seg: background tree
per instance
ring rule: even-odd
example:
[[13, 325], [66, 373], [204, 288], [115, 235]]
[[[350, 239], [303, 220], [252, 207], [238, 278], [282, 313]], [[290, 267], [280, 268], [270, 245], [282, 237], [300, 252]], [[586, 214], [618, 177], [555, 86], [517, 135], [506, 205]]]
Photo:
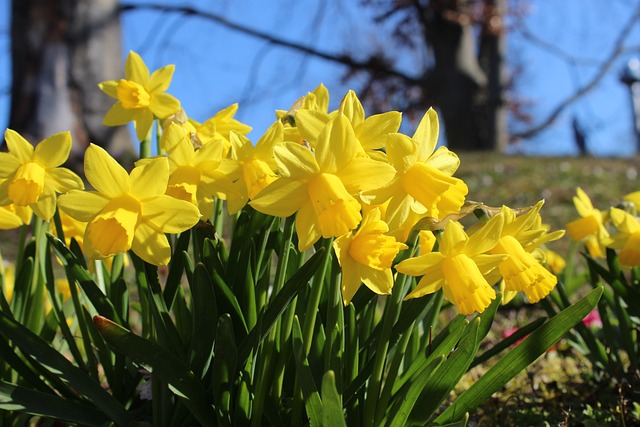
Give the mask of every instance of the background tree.
[[103, 146], [112, 154], [122, 159], [134, 150], [125, 127], [110, 128], [102, 125], [102, 120], [110, 105], [97, 87], [97, 83], [122, 75], [121, 32], [117, 0], [13, 0], [11, 11], [11, 52], [12, 68], [11, 101], [9, 126], [33, 142], [37, 142], [56, 132], [70, 130], [73, 138], [73, 149], [69, 162], [78, 171], [82, 160], [82, 154], [90, 142]]

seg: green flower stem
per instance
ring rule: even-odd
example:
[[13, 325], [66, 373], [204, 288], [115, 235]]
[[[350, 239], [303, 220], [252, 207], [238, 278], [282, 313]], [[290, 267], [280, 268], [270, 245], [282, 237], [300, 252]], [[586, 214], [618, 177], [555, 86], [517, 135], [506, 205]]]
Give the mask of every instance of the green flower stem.
[[[381, 399], [381, 388], [384, 369], [393, 327], [399, 316], [403, 298], [406, 292], [406, 287], [409, 282], [406, 275], [402, 274], [398, 274], [393, 288], [391, 297], [388, 299], [384, 309], [382, 329], [378, 340], [375, 354], [373, 371], [369, 381], [363, 414], [364, 414], [363, 423], [365, 427], [377, 425], [382, 418], [378, 416], [380, 411], [384, 417], [384, 408], [378, 408], [378, 404]], [[412, 236], [411, 243], [409, 249], [404, 251], [403, 256], [409, 256], [415, 251], [418, 241], [417, 236]]]
[[[15, 272], [17, 276], [22, 268], [22, 261], [24, 256], [24, 252], [26, 244], [26, 241], [28, 233], [28, 225], [22, 225], [20, 228], [17, 250], [15, 266]], [[35, 216], [32, 217], [35, 218]]]
[[313, 340], [313, 333], [315, 325], [318, 308], [322, 293], [324, 283], [324, 279], [332, 258], [332, 245], [334, 238], [324, 239], [323, 246], [325, 252], [323, 255], [323, 263], [318, 271], [314, 276], [311, 286], [311, 293], [307, 305], [304, 321], [302, 334], [305, 347], [305, 355], [308, 356]]
[[[260, 426], [261, 424], [266, 394], [272, 382], [271, 378], [274, 374], [272, 369], [275, 344], [279, 324], [281, 320], [280, 318], [275, 326], [270, 332], [265, 340], [261, 349], [256, 358], [258, 365], [256, 372], [256, 388], [252, 411], [252, 422], [251, 426], [256, 427]], [[284, 284], [289, 260], [290, 248], [294, 230], [295, 220], [295, 216], [291, 216], [285, 219], [283, 244], [280, 251], [272, 295], [275, 297]], [[278, 373], [274, 375], [277, 377]]]
[[225, 215], [223, 210], [224, 204], [223, 200], [215, 199], [214, 204], [214, 209], [211, 221], [216, 231], [222, 238], [223, 236], [223, 231]]
[[150, 129], [148, 134], [144, 140], [140, 142], [140, 159], [148, 158], [151, 157], [152, 149], [152, 134], [151, 129]]

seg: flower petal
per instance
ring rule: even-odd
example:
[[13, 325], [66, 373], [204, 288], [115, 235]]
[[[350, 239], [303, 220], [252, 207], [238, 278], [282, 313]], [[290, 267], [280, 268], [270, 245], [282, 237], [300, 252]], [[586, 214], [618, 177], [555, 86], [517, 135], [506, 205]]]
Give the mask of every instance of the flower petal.
[[51, 181], [51, 183], [56, 192], [61, 193], [65, 193], [72, 190], [80, 190], [84, 189], [84, 184], [81, 178], [76, 174], [70, 170], [65, 168], [56, 168], [46, 171], [46, 179]]
[[108, 126], [118, 126], [123, 125], [133, 120], [135, 115], [135, 111], [125, 109], [120, 101], [117, 101], [109, 110], [106, 114], [103, 120], [103, 125]]
[[19, 159], [21, 163], [25, 163], [31, 160], [34, 152], [34, 147], [28, 141], [15, 131], [8, 128], [5, 132], [5, 139], [9, 153]]
[[272, 183], [260, 192], [257, 197], [249, 203], [252, 207], [261, 212], [269, 215], [281, 217], [288, 217], [297, 211], [309, 198], [306, 184], [298, 181], [285, 178], [280, 178]]
[[73, 190], [59, 197], [58, 198], [58, 204], [61, 209], [70, 216], [78, 221], [87, 222], [91, 221], [109, 202], [108, 198], [96, 191], [83, 191]]
[[310, 150], [301, 145], [289, 142], [287, 142], [281, 146], [274, 147], [274, 153], [280, 176], [287, 178], [292, 178], [297, 180], [308, 179], [319, 171], [319, 168], [315, 158]]
[[303, 109], [299, 109], [295, 114], [296, 127], [302, 136], [312, 147], [316, 147], [318, 138], [323, 129], [331, 117], [329, 114], [319, 111]]
[[117, 98], [117, 92], [118, 80], [112, 80], [108, 81], [105, 81], [98, 84], [98, 87], [105, 93], [110, 96], [114, 98]]
[[0, 230], [4, 230], [13, 229], [21, 226], [23, 223], [22, 219], [15, 213], [9, 209], [4, 207], [0, 209]]
[[405, 135], [397, 133], [393, 134], [389, 134], [387, 141], [387, 156], [388, 160], [395, 168], [400, 173], [405, 173], [416, 163], [418, 155], [418, 143]]
[[318, 138], [318, 142], [316, 148], [316, 160], [319, 167], [322, 172], [334, 173], [344, 167], [349, 163], [357, 156], [359, 152], [364, 152], [357, 140], [350, 122], [344, 115], [339, 115], [329, 121]]
[[153, 124], [154, 118], [153, 114], [150, 110], [144, 109], [136, 111], [133, 119], [137, 138], [141, 142], [145, 140], [150, 137], [150, 132]]
[[69, 131], [61, 132], [48, 137], [38, 144], [35, 149], [33, 159], [42, 165], [48, 168], [55, 168], [63, 164], [68, 158], [72, 144], [71, 135]]
[[130, 174], [130, 193], [142, 201], [147, 198], [159, 196], [164, 194], [167, 188], [167, 184], [169, 179], [169, 165], [167, 157], [161, 157], [154, 158], [135, 167]]
[[197, 207], [189, 202], [171, 197], [171, 196], [162, 195], [146, 201], [142, 205], [142, 214], [143, 220], [153, 225], [156, 229], [166, 233], [174, 234], [182, 232], [194, 226], [200, 220], [200, 213]]
[[380, 188], [386, 185], [395, 176], [395, 170], [391, 165], [364, 157], [359, 157], [354, 159], [347, 165], [336, 173], [343, 183], [350, 194], [355, 194], [364, 191]]
[[423, 117], [416, 130], [413, 136], [413, 139], [418, 142], [420, 148], [417, 161], [425, 162], [434, 151], [439, 137], [439, 122], [437, 112], [430, 107]]
[[504, 223], [504, 217], [502, 214], [498, 214], [485, 223], [483, 227], [471, 235], [463, 252], [472, 257], [473, 255], [485, 253], [494, 248], [501, 236], [502, 230]]
[[126, 79], [135, 82], [145, 87], [149, 80], [149, 72], [148, 68], [145, 64], [140, 55], [135, 52], [130, 51], [126, 60], [125, 65], [125, 75]]
[[85, 153], [84, 166], [86, 178], [93, 187], [100, 192], [111, 198], [116, 197], [129, 191], [129, 177], [125, 169], [102, 148], [94, 144], [90, 144]]
[[175, 113], [180, 110], [181, 106], [180, 101], [171, 95], [164, 93], [153, 93], [152, 96], [149, 107], [152, 113], [158, 118], [163, 119]]
[[373, 115], [369, 117], [359, 126], [355, 128], [356, 137], [360, 142], [365, 150], [379, 149], [385, 146], [388, 134], [398, 132], [402, 117], [401, 113], [396, 111], [391, 111], [385, 113]]
[[169, 243], [165, 234], [154, 229], [152, 226], [142, 222], [136, 229], [132, 244], [132, 251], [143, 260], [151, 264], [159, 266], [168, 264], [171, 257], [171, 249]]
[[31, 204], [30, 206], [35, 214], [40, 218], [46, 221], [50, 221], [55, 212], [56, 208], [56, 195], [55, 191], [51, 185], [45, 185], [42, 193], [35, 204]]
[[23, 163], [16, 157], [9, 153], [4, 153], [0, 153], [0, 178], [7, 178], [17, 170]]
[[454, 174], [460, 165], [460, 161], [457, 155], [449, 150], [445, 147], [439, 147], [433, 154], [426, 162], [429, 165], [450, 176]]
[[314, 243], [320, 239], [321, 233], [318, 227], [316, 214], [311, 203], [305, 203], [299, 210], [296, 219], [296, 230], [298, 237], [298, 248], [300, 252], [307, 251]]
[[151, 75], [146, 89], [151, 93], [163, 92], [167, 90], [171, 82], [172, 77], [175, 70], [175, 65], [170, 64], [154, 71]]

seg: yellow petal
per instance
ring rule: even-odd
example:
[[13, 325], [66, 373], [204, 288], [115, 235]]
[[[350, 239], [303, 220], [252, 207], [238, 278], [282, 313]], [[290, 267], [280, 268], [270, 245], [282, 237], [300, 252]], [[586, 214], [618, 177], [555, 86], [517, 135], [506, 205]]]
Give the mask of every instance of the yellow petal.
[[8, 197], [16, 206], [26, 206], [37, 202], [43, 193], [45, 188], [45, 169], [38, 163], [30, 161], [25, 163], [19, 167], [15, 174], [9, 182], [8, 189]]
[[418, 147], [417, 142], [405, 135], [396, 133], [397, 134], [389, 134], [387, 141], [387, 156], [388, 160], [401, 175], [405, 173], [417, 162], [417, 153]]
[[85, 153], [84, 163], [85, 174], [87, 179], [95, 189], [111, 198], [118, 196], [129, 191], [129, 177], [125, 169], [102, 148], [94, 144], [90, 144]]
[[504, 215], [498, 214], [485, 223], [481, 228], [470, 236], [468, 243], [464, 251], [467, 255], [472, 256], [490, 251], [497, 243], [501, 236], [504, 223]]
[[125, 75], [127, 80], [130, 80], [142, 85], [142, 86], [146, 86], [149, 80], [149, 72], [148, 68], [145, 64], [141, 57], [136, 52], [130, 51], [126, 60], [125, 65]]
[[391, 165], [364, 157], [359, 157], [354, 159], [347, 165], [336, 173], [343, 183], [350, 194], [355, 194], [360, 192], [380, 188], [384, 186], [391, 181], [395, 174], [395, 170]]
[[147, 109], [136, 109], [134, 117], [134, 125], [136, 133], [136, 136], [140, 142], [145, 140], [150, 137], [150, 133], [151, 131], [154, 119], [153, 113]]
[[310, 203], [305, 203], [299, 210], [296, 219], [296, 230], [298, 237], [298, 248], [300, 252], [307, 251], [314, 243], [320, 239], [321, 235], [320, 231], [317, 225], [317, 219], [313, 208]]
[[172, 77], [175, 69], [175, 65], [169, 64], [159, 69], [154, 71], [151, 75], [149, 81], [147, 85], [147, 90], [152, 93], [163, 92], [167, 90], [171, 82]]
[[159, 266], [168, 264], [171, 257], [171, 248], [165, 234], [156, 230], [152, 226], [144, 222], [137, 227], [132, 245], [132, 249], [135, 254], [148, 263]]
[[364, 122], [365, 114], [364, 109], [360, 101], [357, 96], [353, 90], [349, 90], [341, 102], [339, 107], [339, 111], [349, 120], [354, 128]]
[[54, 168], [56, 169], [51, 169], [46, 172], [46, 180], [50, 181], [56, 192], [61, 193], [65, 193], [71, 190], [80, 190], [84, 188], [84, 184], [81, 178], [69, 169], [63, 168]]
[[19, 227], [23, 224], [22, 220], [16, 213], [9, 209], [9, 206], [0, 207], [0, 229], [3, 230], [13, 229]]
[[9, 153], [0, 153], [0, 178], [7, 178], [17, 170], [22, 164], [22, 163], [18, 158], [14, 156]]
[[303, 146], [291, 142], [287, 142], [281, 146], [274, 147], [274, 153], [278, 168], [281, 177], [288, 178], [292, 178], [298, 180], [306, 180], [319, 171], [319, 167], [311, 151]]
[[323, 129], [330, 119], [330, 115], [324, 112], [315, 110], [299, 109], [295, 114], [296, 127], [302, 136], [312, 147], [316, 147], [318, 138]]
[[426, 162], [429, 165], [450, 176], [454, 174], [457, 170], [460, 164], [459, 157], [454, 153], [449, 150], [445, 147], [439, 147], [433, 154]]
[[422, 297], [423, 296], [434, 293], [441, 289], [445, 281], [445, 280], [441, 272], [439, 276], [424, 276], [419, 282], [415, 289], [411, 292], [404, 298], [405, 300]]
[[252, 207], [261, 212], [269, 215], [281, 217], [288, 217], [297, 211], [304, 203], [308, 202], [309, 197], [307, 191], [307, 185], [298, 181], [284, 178], [280, 178], [261, 191], [256, 198], [249, 203]]
[[331, 174], [322, 173], [317, 175], [308, 182], [308, 196], [311, 201], [316, 215], [318, 227], [324, 237], [326, 238], [339, 236], [357, 227], [362, 218], [360, 212], [361, 208], [359, 202], [347, 192], [339, 178]]
[[171, 95], [164, 93], [153, 93], [152, 96], [149, 107], [152, 113], [158, 118], [163, 119], [175, 113], [180, 110], [181, 106], [180, 101]]
[[35, 215], [46, 221], [50, 221], [55, 212], [56, 208], [56, 196], [55, 191], [51, 185], [45, 185], [44, 191], [35, 204], [30, 205]]
[[452, 221], [446, 224], [445, 229], [440, 242], [440, 252], [447, 256], [453, 256], [461, 251], [467, 243], [469, 239], [464, 230], [462, 225], [457, 222]]
[[334, 173], [349, 164], [363, 150], [357, 141], [352, 126], [345, 116], [340, 115], [328, 122], [319, 137], [316, 149], [316, 160], [321, 172]]
[[58, 197], [58, 204], [62, 210], [74, 219], [84, 222], [89, 222], [108, 204], [109, 199], [103, 195], [95, 191], [81, 191], [73, 190]]
[[434, 109], [430, 107], [423, 117], [416, 130], [413, 136], [413, 139], [418, 142], [420, 148], [417, 160], [423, 162], [427, 160], [429, 156], [433, 153], [437, 144], [439, 133], [439, 125], [438, 116]]
[[164, 194], [167, 188], [167, 184], [169, 179], [169, 165], [167, 157], [157, 157], [139, 166], [134, 167], [130, 175], [130, 193], [141, 201], [147, 198], [154, 197]]
[[9, 153], [19, 159], [22, 164], [29, 161], [32, 159], [34, 148], [30, 143], [14, 130], [8, 129], [5, 132], [5, 139]]
[[180, 233], [194, 226], [200, 220], [200, 213], [197, 207], [191, 203], [165, 195], [162, 195], [146, 201], [142, 204], [142, 214], [144, 221], [152, 225], [154, 228], [163, 232], [173, 234]]
[[355, 128], [356, 137], [360, 142], [365, 150], [381, 149], [385, 146], [388, 134], [397, 132], [401, 123], [402, 116], [400, 112], [394, 111], [373, 115], [364, 120], [362, 124]]
[[117, 80], [112, 80], [108, 81], [105, 81], [98, 84], [98, 87], [105, 93], [110, 96], [114, 98], [117, 98], [117, 91], [116, 89], [119, 81]]
[[60, 166], [67, 160], [72, 144], [71, 136], [70, 132], [66, 131], [52, 135], [42, 141], [36, 146], [33, 157], [35, 161], [48, 168], [54, 168]]
[[123, 125], [133, 120], [135, 116], [135, 110], [128, 110], [123, 107], [121, 101], [117, 101], [109, 110], [106, 114], [103, 120], [103, 125], [108, 126], [118, 126]]

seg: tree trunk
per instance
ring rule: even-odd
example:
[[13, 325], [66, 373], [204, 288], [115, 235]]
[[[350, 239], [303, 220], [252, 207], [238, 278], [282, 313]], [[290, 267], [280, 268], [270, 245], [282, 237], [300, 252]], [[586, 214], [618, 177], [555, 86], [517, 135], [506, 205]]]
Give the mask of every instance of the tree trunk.
[[[429, 91], [440, 110], [446, 133], [447, 146], [455, 151], [502, 150], [506, 146], [507, 138], [506, 116], [502, 98], [504, 86], [504, 31], [488, 31], [486, 21], [483, 27], [479, 45], [477, 44], [470, 17], [466, 12], [466, 1], [433, 0], [430, 4], [430, 12], [427, 16], [426, 32], [428, 41], [433, 50], [435, 64], [429, 80]], [[505, 12], [496, 5], [491, 10], [496, 14]], [[503, 0], [487, 0], [487, 4], [503, 3]], [[496, 25], [496, 20], [484, 19]]]
[[102, 146], [118, 159], [127, 163], [133, 158], [133, 147], [126, 127], [110, 128], [102, 125], [102, 120], [112, 103], [107, 96], [98, 89], [97, 84], [102, 81], [115, 79], [123, 74], [118, 0], [13, 0], [11, 16], [11, 44], [12, 66], [11, 108], [9, 126], [35, 144], [51, 134], [68, 130], [72, 133], [73, 147], [67, 166], [81, 172], [84, 151], [90, 142]]

